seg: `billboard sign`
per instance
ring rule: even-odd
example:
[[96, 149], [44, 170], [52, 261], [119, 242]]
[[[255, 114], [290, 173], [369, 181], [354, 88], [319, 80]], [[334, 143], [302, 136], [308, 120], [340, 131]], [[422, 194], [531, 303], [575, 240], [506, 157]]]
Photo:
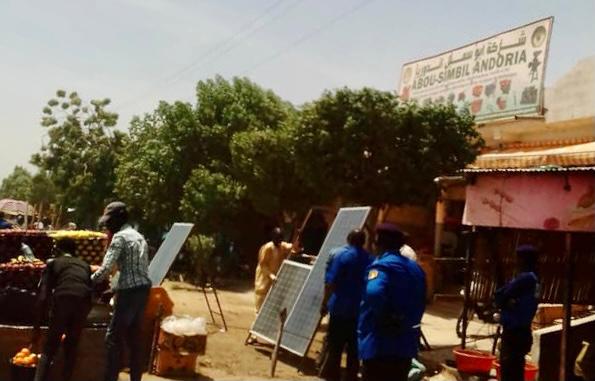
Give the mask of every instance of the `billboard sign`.
[[453, 104], [458, 108], [467, 108], [480, 121], [491, 120], [521, 115], [541, 113], [543, 108], [544, 78], [553, 18], [549, 17], [435, 56], [404, 64], [402, 69], [398, 94], [403, 101], [415, 101], [421, 105], [438, 104]]
[[567, 231], [574, 232], [595, 232], [595, 173], [548, 174], [544, 173], [532, 175], [525, 174], [511, 175], [484, 175], [478, 176], [473, 184], [467, 186], [465, 209], [463, 219], [463, 224], [468, 225], [511, 228]]

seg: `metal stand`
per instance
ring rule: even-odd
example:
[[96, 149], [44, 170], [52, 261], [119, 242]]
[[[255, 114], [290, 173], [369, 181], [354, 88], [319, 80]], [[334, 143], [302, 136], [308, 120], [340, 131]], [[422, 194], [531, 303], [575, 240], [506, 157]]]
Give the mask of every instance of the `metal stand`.
[[561, 343], [561, 354], [559, 374], [560, 375], [559, 379], [562, 381], [566, 381], [571, 379], [573, 375], [572, 366], [572, 360], [570, 356], [571, 350], [571, 322], [572, 312], [573, 290], [574, 262], [574, 257], [572, 251], [571, 234], [566, 232], [565, 237], [566, 281], [566, 289], [564, 295], [564, 313]]
[[[212, 284], [208, 284], [201, 285], [201, 287], [212, 321], [214, 325], [217, 325], [215, 318], [215, 314], [216, 315], [220, 316], [223, 324], [223, 332], [227, 331], [228, 329], [226, 322], [220, 302], [216, 289]], [[212, 292], [215, 298], [218, 310], [218, 312], [213, 310], [207, 293], [207, 289]]]
[[470, 304], [471, 279], [472, 273], [472, 259], [475, 247], [475, 226], [472, 227], [472, 232], [467, 233], [467, 243], [465, 271], [465, 283], [464, 302], [462, 322], [462, 327], [461, 348], [465, 350], [466, 344], [467, 335], [468, 317], [468, 311]]
[[278, 356], [279, 351], [282, 339], [285, 322], [287, 318], [287, 309], [283, 308], [279, 315], [280, 320], [280, 324], [276, 342], [274, 350], [272, 354], [271, 363], [270, 377], [273, 378], [275, 377], [275, 373]]
[[492, 347], [492, 352], [491, 350], [492, 355], [495, 355], [497, 347], [497, 344], [501, 336], [501, 325], [498, 325], [496, 333], [494, 339]]
[[247, 336], [244, 342], [244, 345], [248, 345], [250, 343], [250, 339], [252, 336], [253, 335], [249, 332], [251, 331], [249, 331]]
[[163, 315], [163, 306], [161, 303], [158, 308], [158, 311], [155, 317], [155, 320], [153, 328], [154, 329], [153, 334], [149, 358], [149, 373], [154, 374], [156, 373], [156, 350], [158, 346], [158, 339], [160, 331], [160, 325]]
[[420, 336], [422, 343], [423, 348], [424, 348], [429, 351], [433, 350], [432, 349], [426, 337], [420, 327]]

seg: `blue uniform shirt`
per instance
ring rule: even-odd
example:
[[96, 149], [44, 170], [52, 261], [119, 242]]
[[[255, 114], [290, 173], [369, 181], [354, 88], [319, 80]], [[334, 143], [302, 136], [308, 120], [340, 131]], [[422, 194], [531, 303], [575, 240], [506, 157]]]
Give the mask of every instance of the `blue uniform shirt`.
[[10, 229], [12, 228], [12, 224], [11, 224], [7, 221], [3, 219], [0, 219], [0, 229]]
[[395, 252], [387, 252], [376, 259], [368, 268], [367, 282], [360, 310], [358, 329], [359, 355], [362, 360], [368, 360], [382, 357], [413, 358], [417, 355], [419, 344], [420, 324], [425, 308], [425, 274], [419, 265], [413, 261]]
[[509, 283], [496, 291], [495, 300], [497, 306], [501, 308], [501, 324], [505, 329], [526, 328], [530, 326], [536, 312], [538, 303], [537, 299], [538, 289], [538, 280], [536, 274], [532, 272], [522, 272]]
[[328, 300], [327, 307], [331, 316], [347, 319], [356, 319], [358, 315], [359, 307], [363, 290], [365, 283], [366, 270], [372, 259], [368, 252], [363, 249], [348, 245], [339, 248], [332, 251], [325, 275], [325, 283], [335, 285], [335, 290]]

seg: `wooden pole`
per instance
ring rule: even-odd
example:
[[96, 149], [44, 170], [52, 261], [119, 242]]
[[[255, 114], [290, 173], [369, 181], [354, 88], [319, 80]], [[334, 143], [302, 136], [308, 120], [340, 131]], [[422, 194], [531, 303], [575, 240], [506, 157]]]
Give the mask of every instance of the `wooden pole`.
[[567, 232], [565, 235], [565, 251], [564, 256], [566, 260], [566, 268], [565, 281], [566, 287], [564, 295], [564, 313], [561, 340], [560, 374], [559, 379], [563, 381], [571, 380], [573, 375], [572, 366], [572, 362], [570, 356], [571, 347], [570, 343], [571, 339], [571, 325], [572, 309], [573, 287], [574, 263], [574, 257], [572, 253], [571, 242], [571, 233]]
[[278, 358], [278, 354], [282, 339], [284, 326], [287, 316], [287, 308], [283, 308], [279, 315], [280, 320], [280, 324], [276, 342], [274, 350], [272, 354], [272, 360], [271, 364], [270, 377], [274, 379], [275, 373], [277, 360]]
[[467, 233], [467, 238], [466, 243], [467, 243], [465, 263], [465, 277], [464, 300], [462, 323], [461, 348], [465, 350], [466, 344], [467, 333], [468, 317], [468, 311], [470, 304], [471, 281], [472, 269], [472, 260], [474, 249], [475, 241], [474, 239], [476, 232], [475, 226], [473, 226], [472, 231]]

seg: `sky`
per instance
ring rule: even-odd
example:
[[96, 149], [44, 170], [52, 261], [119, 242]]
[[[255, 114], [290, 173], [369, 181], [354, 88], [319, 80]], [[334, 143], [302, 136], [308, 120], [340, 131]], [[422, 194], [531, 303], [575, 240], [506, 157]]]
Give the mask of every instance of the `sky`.
[[0, 180], [9, 174], [16, 165], [24, 165], [31, 169], [28, 160], [47, 140], [46, 130], [40, 126], [41, 110], [57, 89], [77, 91], [83, 100], [109, 97], [112, 101], [111, 110], [120, 113], [118, 128], [127, 129], [132, 116], [151, 112], [160, 100], [181, 100], [193, 102], [196, 82], [219, 74], [225, 77], [246, 76], [297, 105], [317, 98], [324, 90], [346, 86], [354, 88], [367, 86], [395, 92], [400, 76], [401, 66], [408, 61], [436, 54], [545, 17], [555, 16], [546, 74], [546, 86], [553, 84], [579, 60], [595, 54], [595, 0], [556, 1], [552, 0], [481, 1], [319, 0], [66, 0], [40, 1], [2, 0], [0, 6]]

